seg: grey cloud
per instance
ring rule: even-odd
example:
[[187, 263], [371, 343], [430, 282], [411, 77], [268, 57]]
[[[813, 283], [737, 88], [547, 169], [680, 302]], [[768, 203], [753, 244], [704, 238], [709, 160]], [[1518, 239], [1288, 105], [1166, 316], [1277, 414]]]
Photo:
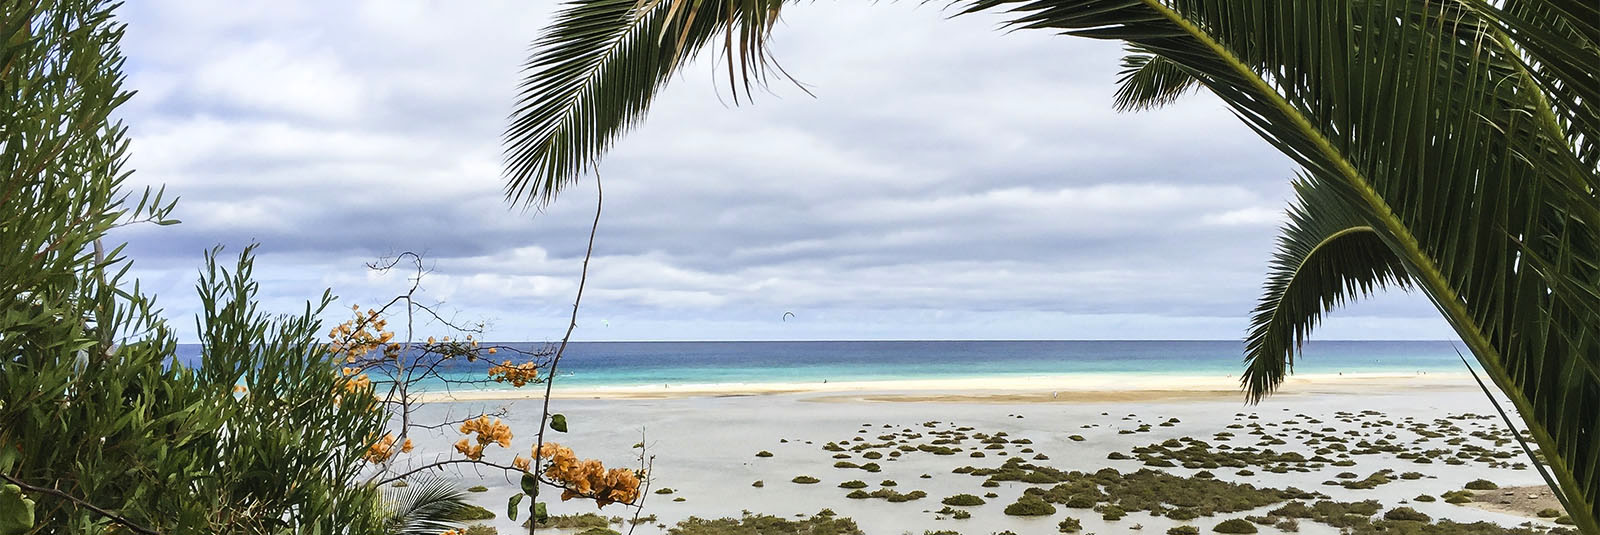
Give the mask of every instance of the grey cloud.
[[[614, 318], [615, 330], [582, 332], [594, 338], [1023, 338], [1092, 337], [1230, 338], [1240, 335], [1269, 257], [1292, 166], [1204, 94], [1157, 112], [1120, 115], [1109, 108], [1120, 49], [1115, 45], [1030, 32], [997, 34], [995, 16], [957, 17], [923, 4], [796, 4], [775, 34], [782, 64], [818, 93], [817, 99], [779, 81], [753, 103], [735, 107], [709, 53], [659, 98], [652, 114], [601, 163], [607, 198], [585, 315]], [[496, 320], [504, 337], [539, 339], [560, 322], [575, 282], [595, 197], [587, 178], [542, 213], [523, 213], [502, 201], [498, 142], [527, 42], [546, 21], [552, 4], [509, 2], [448, 5], [388, 2], [229, 6], [172, 1], [128, 6], [131, 85], [142, 92], [125, 111], [134, 135], [134, 179], [183, 195], [177, 227], [125, 229], [140, 275], [179, 319], [194, 311], [189, 288], [202, 250], [260, 242], [259, 272], [270, 304], [287, 311], [331, 286], [349, 302], [373, 303], [398, 289], [395, 278], [366, 274], [363, 262], [409, 249], [428, 255], [428, 295], [469, 316]], [[1329, 331], [1356, 337], [1437, 337], [1447, 333], [1418, 298], [1386, 297], [1360, 307]], [[808, 322], [779, 331], [759, 320], [787, 307], [803, 307]]]

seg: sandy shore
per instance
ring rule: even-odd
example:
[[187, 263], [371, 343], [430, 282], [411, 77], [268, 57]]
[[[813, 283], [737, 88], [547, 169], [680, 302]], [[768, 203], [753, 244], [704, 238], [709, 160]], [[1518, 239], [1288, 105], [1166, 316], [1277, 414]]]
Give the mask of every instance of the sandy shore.
[[[554, 399], [669, 399], [797, 394], [834, 394], [813, 398], [817, 401], [985, 402], [1000, 403], [1047, 402], [1109, 402], [1235, 398], [1241, 395], [1238, 376], [1175, 376], [1140, 374], [1074, 375], [859, 381], [695, 384], [554, 388]], [[1308, 374], [1292, 376], [1280, 391], [1282, 395], [1333, 393], [1390, 392], [1412, 390], [1427, 391], [1478, 388], [1467, 373], [1400, 374], [1386, 373], [1352, 373], [1348, 374]], [[420, 394], [421, 402], [478, 401], [504, 401], [540, 398], [544, 390], [531, 387], [514, 390], [464, 391]]]
[[[1051, 487], [1010, 480], [991, 487], [982, 478], [955, 472], [960, 466], [994, 467], [1015, 456], [1062, 470], [1095, 471], [1110, 467], [1127, 474], [1152, 467], [1135, 458], [1110, 456], [1189, 437], [1210, 442], [1219, 456], [1261, 448], [1298, 452], [1309, 458], [1336, 440], [1351, 449], [1323, 452], [1330, 458], [1353, 461], [1354, 465], [1323, 465], [1277, 473], [1265, 465], [1211, 469], [1216, 480], [1262, 487], [1307, 489], [1343, 502], [1378, 500], [1384, 509], [1409, 506], [1436, 519], [1514, 526], [1528, 521], [1547, 528], [1555, 524], [1532, 514], [1548, 505], [1543, 496], [1530, 500], [1541, 480], [1536, 471], [1509, 466], [1526, 461], [1514, 446], [1493, 441], [1502, 424], [1470, 376], [1343, 375], [1298, 377], [1261, 405], [1245, 406], [1231, 378], [1028, 378], [997, 383], [993, 379], [682, 387], [566, 392], [551, 407], [567, 416], [571, 429], [552, 438], [611, 467], [637, 463], [641, 443], [653, 459], [652, 488], [672, 488], [672, 494], [649, 494], [644, 513], [657, 521], [639, 527], [642, 535], [664, 534], [686, 518], [738, 517], [745, 510], [791, 518], [827, 508], [854, 519], [868, 535], [947, 530], [976, 535], [1008, 530], [1023, 535], [1057, 533], [1056, 523], [1070, 517], [1082, 522], [1085, 533], [1160, 533], [1181, 524], [1195, 525], [1205, 534], [1224, 519], [1267, 514], [1278, 505], [1181, 521], [1140, 512], [1122, 520], [1106, 520], [1096, 511], [1063, 507], [1045, 517], [1019, 517], [1003, 512], [1028, 489]], [[488, 412], [502, 414], [517, 433], [511, 448], [492, 447], [487, 457], [502, 463], [529, 450], [539, 403], [530, 395], [481, 394], [479, 399], [426, 405], [418, 416], [424, 421], [461, 418]], [[519, 523], [503, 517], [507, 498], [519, 490], [517, 479], [493, 471], [457, 466], [439, 473], [466, 486], [486, 486], [472, 500], [501, 515], [483, 522], [505, 533], [520, 532]], [[418, 434], [416, 452], [401, 458], [401, 467], [456, 457], [451, 444], [461, 436], [452, 428]], [[932, 454], [918, 448], [964, 426], [973, 433], [1005, 433], [1014, 441], [1000, 448], [970, 439], [953, 455]], [[871, 492], [897, 480], [900, 492], [925, 491], [928, 497], [903, 503], [847, 497], [849, 480], [862, 480]], [[1478, 494], [1479, 503], [1447, 504], [1442, 496], [1477, 479], [1491, 479], [1503, 490]], [[551, 501], [551, 514], [625, 515], [625, 508], [573, 501]], [[963, 493], [984, 496], [987, 504], [965, 508], [973, 517], [964, 521], [939, 512], [944, 498]], [[827, 449], [830, 442], [851, 447], [879, 442], [889, 435], [914, 451], [883, 447], [880, 455]], [[1372, 489], [1340, 486], [1387, 469], [1392, 476], [1415, 471], [1420, 478], [1394, 478]], [[1337, 527], [1303, 518], [1296, 535], [1338, 535]], [[1355, 454], [1365, 442], [1390, 444], [1396, 451]], [[838, 465], [839, 461], [882, 464], [881, 473]], [[1160, 471], [1194, 477], [1199, 469], [1168, 466]], [[1483, 447], [1465, 458], [1447, 460], [1465, 447]], [[800, 485], [791, 479], [814, 475], [821, 483]], [[1443, 431], [1445, 436], [1422, 436], [1418, 429]], [[1437, 462], [1419, 464], [1418, 455], [1437, 456]], [[1263, 525], [1263, 535], [1287, 532]], [[1485, 451], [1502, 457], [1480, 460]]]

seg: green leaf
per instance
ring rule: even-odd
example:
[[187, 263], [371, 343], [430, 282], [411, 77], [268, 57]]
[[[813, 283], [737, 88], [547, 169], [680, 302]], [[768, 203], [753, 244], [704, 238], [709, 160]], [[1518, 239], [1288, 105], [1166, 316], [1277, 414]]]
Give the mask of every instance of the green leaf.
[[507, 511], [507, 515], [510, 520], [515, 521], [518, 515], [518, 506], [520, 502], [526, 495], [522, 493], [519, 493], [512, 496], [508, 499]]
[[533, 505], [533, 516], [536, 523], [545, 521], [549, 519], [546, 503], [542, 502], [539, 502]]
[[524, 472], [522, 476], [520, 483], [522, 491], [530, 495], [537, 495], [538, 479], [531, 473]]
[[34, 525], [34, 502], [22, 494], [19, 486], [11, 484], [0, 486], [0, 535], [16, 535], [28, 532]]
[[551, 416], [550, 428], [556, 431], [564, 433], [568, 431], [567, 418], [562, 414], [556, 414]]

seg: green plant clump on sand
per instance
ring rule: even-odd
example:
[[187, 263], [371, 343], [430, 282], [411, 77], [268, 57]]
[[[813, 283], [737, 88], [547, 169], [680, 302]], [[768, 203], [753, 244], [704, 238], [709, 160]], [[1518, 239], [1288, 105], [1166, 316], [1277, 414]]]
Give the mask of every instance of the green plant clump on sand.
[[792, 480], [793, 483], [802, 484], [814, 484], [819, 482], [820, 480], [814, 477], [805, 475], [801, 475], [794, 478]]
[[1499, 488], [1498, 485], [1491, 481], [1483, 479], [1477, 479], [1465, 484], [1464, 488], [1470, 490], [1495, 490]]
[[986, 503], [983, 499], [977, 496], [969, 494], [958, 494], [946, 498], [941, 501], [941, 504], [955, 506], [974, 506]]
[[1199, 535], [1200, 531], [1197, 527], [1184, 525], [1186, 526], [1178, 526], [1170, 528], [1166, 531], [1166, 535]]
[[850, 489], [861, 489], [867, 487], [868, 484], [859, 480], [851, 480], [849, 481], [843, 482], [838, 485], [839, 488]]
[[621, 517], [607, 517], [591, 512], [587, 513], [551, 516], [537, 525], [542, 528], [575, 529], [605, 528], [613, 524], [619, 524], [623, 521]]
[[1079, 533], [1082, 529], [1081, 523], [1078, 519], [1071, 517], [1066, 517], [1057, 524], [1058, 531], [1062, 533]]
[[1235, 534], [1254, 534], [1259, 532], [1254, 524], [1242, 519], [1230, 519], [1222, 522], [1215, 526], [1212, 530], [1218, 533]]
[[495, 513], [483, 507], [471, 504], [457, 509], [447, 517], [448, 520], [459, 522], [492, 519], [496, 517]]
[[818, 514], [806, 519], [792, 520], [774, 516], [751, 514], [747, 512], [740, 518], [723, 518], [711, 520], [692, 516], [666, 531], [671, 535], [865, 535], [850, 518], [841, 518], [831, 514]]
[[1400, 521], [1410, 521], [1427, 522], [1431, 521], [1431, 517], [1427, 515], [1409, 507], [1399, 507], [1391, 510], [1384, 513], [1383, 518], [1387, 520]]
[[1045, 516], [1054, 514], [1057, 510], [1054, 506], [1035, 496], [1025, 494], [1015, 502], [1007, 506], [1004, 510], [1004, 514], [1014, 516]]

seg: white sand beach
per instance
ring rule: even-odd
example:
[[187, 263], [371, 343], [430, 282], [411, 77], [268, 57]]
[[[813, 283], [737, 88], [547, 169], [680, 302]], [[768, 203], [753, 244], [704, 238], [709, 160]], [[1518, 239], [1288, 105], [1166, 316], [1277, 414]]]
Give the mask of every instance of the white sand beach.
[[[642, 442], [654, 458], [653, 489], [672, 488], [673, 494], [649, 494], [644, 512], [658, 519], [635, 532], [655, 534], [687, 517], [737, 517], [744, 511], [790, 517], [814, 514], [825, 508], [854, 519], [867, 534], [894, 535], [940, 529], [982, 535], [1009, 529], [1019, 535], [1057, 533], [1057, 523], [1069, 516], [1081, 521], [1084, 533], [1163, 533], [1176, 524], [1192, 524], [1206, 533], [1221, 520], [1264, 514], [1281, 504], [1180, 522], [1138, 511], [1113, 522], [1088, 509], [1057, 507], [1057, 513], [1039, 517], [1009, 516], [1002, 511], [1029, 487], [1052, 487], [1009, 480], [984, 488], [985, 478], [951, 472], [961, 466], [993, 468], [1014, 457], [1061, 470], [1094, 471], [1109, 467], [1126, 474], [1148, 467], [1138, 459], [1108, 460], [1110, 454], [1188, 436], [1237, 453], [1277, 439], [1265, 448], [1314, 455], [1314, 437], [1341, 437], [1355, 451], [1358, 444], [1391, 444], [1395, 452], [1329, 456], [1355, 464], [1342, 467], [1318, 462], [1304, 472], [1273, 473], [1265, 466], [1211, 468], [1216, 480], [1319, 492], [1336, 501], [1379, 500], [1385, 510], [1404, 505], [1437, 519], [1554, 526], [1551, 521], [1440, 501], [1421, 503], [1414, 498], [1461, 489], [1469, 481], [1485, 478], [1503, 487], [1540, 485], [1536, 470], [1511, 464], [1527, 462], [1514, 443], [1496, 443], [1491, 432], [1506, 427], [1472, 379], [1464, 374], [1296, 376], [1279, 394], [1256, 406], [1245, 405], [1233, 378], [1130, 377], [1125, 380], [1063, 377], [809, 384], [714, 385], [562, 390], [552, 409], [566, 415], [572, 428], [550, 438], [611, 466], [637, 464], [635, 444]], [[935, 432], [968, 428], [967, 434], [1004, 434], [1011, 442], [995, 447], [968, 439], [954, 456], [914, 451], [872, 458], [882, 471], [834, 467], [836, 462], [866, 463], [861, 451], [825, 451], [825, 444], [865, 444], [890, 436], [904, 445], [927, 444]], [[454, 401], [431, 403], [418, 415], [423, 418], [460, 417], [504, 409], [514, 430], [532, 429], [538, 406], [531, 388], [524, 397], [497, 393], [457, 393]], [[442, 472], [466, 485], [488, 486], [473, 498], [499, 516], [488, 522], [504, 533], [526, 532], [505, 517], [506, 498], [516, 492], [517, 482], [501, 474], [469, 471]], [[893, 504], [883, 499], [849, 499], [840, 482], [865, 481], [869, 492], [891, 479], [897, 492], [925, 491], [926, 498]], [[457, 433], [449, 430], [418, 438], [418, 452], [401, 459], [415, 464], [448, 457]], [[962, 493], [995, 495], [961, 521], [937, 512], [942, 498]], [[1325, 484], [1347, 471], [1362, 478], [1384, 469], [1394, 470], [1392, 480], [1365, 490]], [[1473, 445], [1502, 454], [1500, 459], [1419, 463], [1417, 456], [1442, 461]], [[504, 461], [528, 451], [534, 437], [523, 431], [509, 450], [492, 447], [487, 457]], [[593, 502], [552, 502], [552, 514], [596, 512]], [[1297, 533], [1335, 534], [1338, 528], [1302, 519]], [[1180, 476], [1193, 476], [1202, 470], [1178, 466], [1158, 469]], [[609, 516], [629, 513], [615, 504], [597, 512]], [[790, 482], [803, 474], [818, 478], [816, 485]], [[1417, 429], [1436, 429], [1440, 436], [1419, 436]], [[1405, 471], [1421, 474], [1413, 480], [1396, 477]], [[1261, 526], [1261, 533], [1280, 533], [1276, 527]]]

